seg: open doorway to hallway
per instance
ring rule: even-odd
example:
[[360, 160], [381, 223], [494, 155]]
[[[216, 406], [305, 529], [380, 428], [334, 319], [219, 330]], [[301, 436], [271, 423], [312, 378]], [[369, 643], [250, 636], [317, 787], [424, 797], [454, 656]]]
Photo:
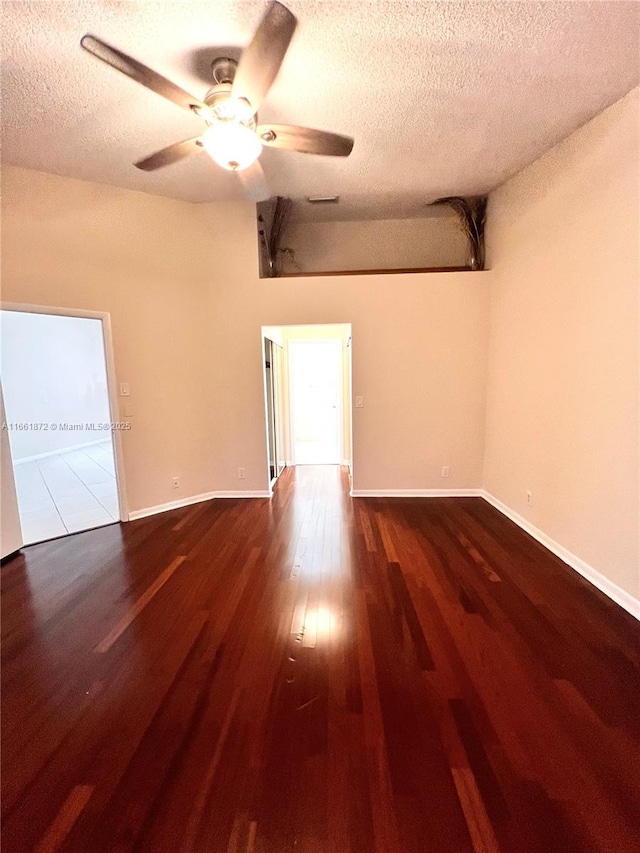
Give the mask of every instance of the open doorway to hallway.
[[352, 457], [351, 410], [351, 324], [315, 324], [311, 325], [262, 327], [265, 357], [265, 405], [270, 483], [274, 482], [284, 465], [327, 464], [344, 464], [351, 470]]
[[289, 343], [289, 360], [292, 454], [295, 464], [340, 464], [342, 457], [341, 446], [342, 420], [341, 416], [342, 400], [342, 348], [340, 339], [315, 340], [311, 339], [292, 339]]
[[121, 518], [114, 451], [111, 409], [107, 381], [107, 367], [102, 320], [94, 318], [4, 309], [1, 313], [1, 375], [6, 419], [2, 426], [8, 436], [23, 544], [29, 544], [116, 522]]

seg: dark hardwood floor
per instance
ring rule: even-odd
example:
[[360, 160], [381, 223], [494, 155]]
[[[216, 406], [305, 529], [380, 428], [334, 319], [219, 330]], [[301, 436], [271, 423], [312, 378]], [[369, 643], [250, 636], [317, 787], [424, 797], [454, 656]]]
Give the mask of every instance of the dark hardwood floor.
[[3, 701], [2, 756], [3, 853], [135, 851], [202, 853], [408, 853], [638, 851], [640, 844], [640, 633], [636, 622], [481, 499], [350, 499], [346, 474], [334, 467], [304, 467], [285, 471], [271, 500], [217, 500], [123, 525], [117, 525], [34, 546], [2, 567]]

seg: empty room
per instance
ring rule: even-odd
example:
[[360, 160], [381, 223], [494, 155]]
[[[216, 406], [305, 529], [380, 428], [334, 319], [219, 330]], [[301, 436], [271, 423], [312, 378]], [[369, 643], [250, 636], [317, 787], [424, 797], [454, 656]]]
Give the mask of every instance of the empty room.
[[284, 0], [127, 0], [13, 0], [2, 4], [1, 554], [2, 650], [2, 853], [636, 853], [640, 835], [640, 3], [599, 0]]

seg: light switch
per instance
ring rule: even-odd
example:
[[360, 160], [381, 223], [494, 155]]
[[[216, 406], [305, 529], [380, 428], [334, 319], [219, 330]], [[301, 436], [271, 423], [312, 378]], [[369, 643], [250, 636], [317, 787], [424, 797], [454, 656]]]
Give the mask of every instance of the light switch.
[[119, 388], [120, 386], [120, 395], [123, 396], [129, 396], [130, 392], [129, 383], [123, 382], [121, 382]]
[[364, 407], [364, 403], [363, 396], [356, 396], [355, 399], [355, 407], [358, 408], [362, 408]]

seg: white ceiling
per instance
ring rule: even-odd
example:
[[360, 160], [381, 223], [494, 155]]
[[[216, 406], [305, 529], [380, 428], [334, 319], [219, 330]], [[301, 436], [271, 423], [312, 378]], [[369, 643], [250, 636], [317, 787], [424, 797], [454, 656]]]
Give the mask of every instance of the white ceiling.
[[[444, 2], [368, 0], [289, 0], [300, 22], [279, 76], [261, 110], [260, 120], [307, 125], [355, 136], [354, 152], [346, 160], [265, 149], [262, 159], [272, 193], [293, 197], [340, 194], [340, 204], [319, 208], [297, 204], [297, 218], [376, 218], [420, 215], [426, 201], [445, 195], [486, 193], [639, 83], [640, 3], [603, 0]], [[3, 2], [3, 161], [28, 167], [199, 203], [239, 197], [237, 177], [220, 169], [203, 153], [155, 173], [142, 173], [130, 164], [172, 142], [198, 134], [203, 122], [91, 57], [79, 47], [80, 37], [88, 31], [148, 64], [199, 97], [210, 87], [209, 64], [216, 55], [236, 55], [249, 40], [267, 4], [262, 0], [190, 0], [186, 1], [47, 0], [43, 2]]]

